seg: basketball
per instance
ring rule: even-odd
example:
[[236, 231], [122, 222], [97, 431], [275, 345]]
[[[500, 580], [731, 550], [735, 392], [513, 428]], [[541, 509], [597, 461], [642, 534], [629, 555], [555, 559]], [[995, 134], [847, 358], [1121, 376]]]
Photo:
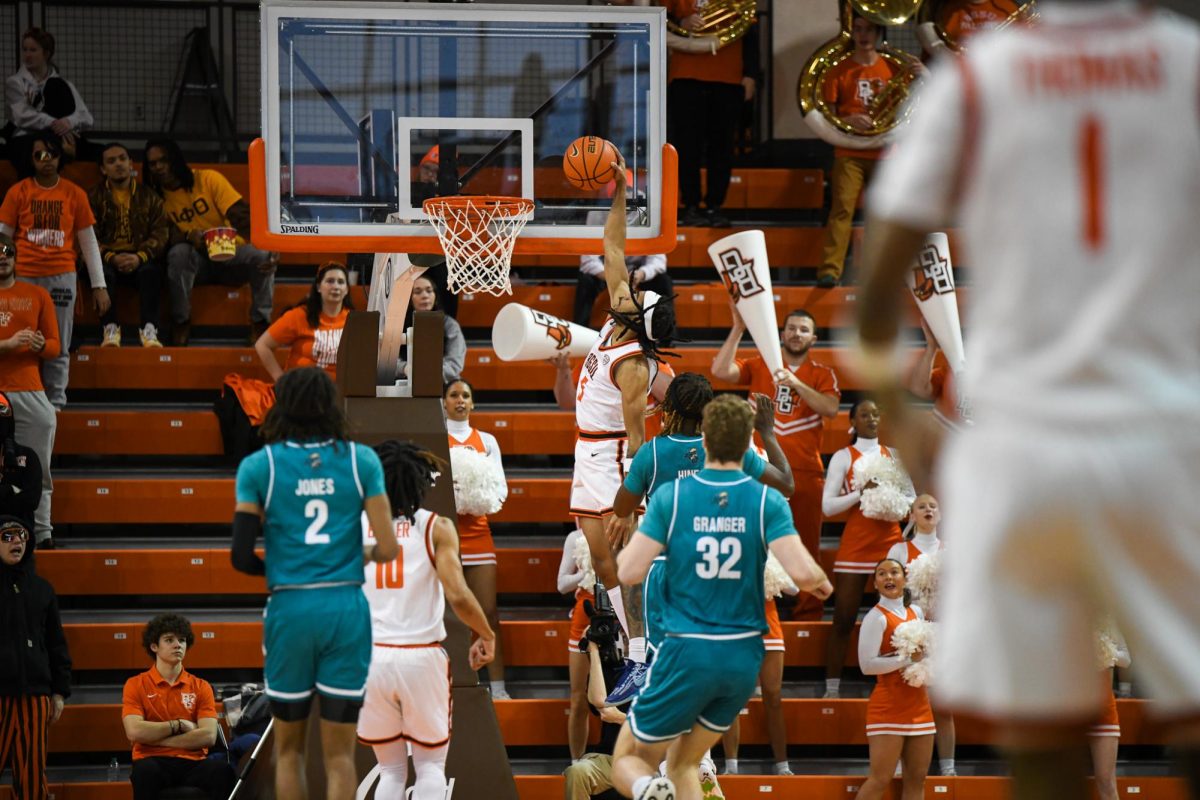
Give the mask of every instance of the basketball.
[[618, 150], [607, 140], [593, 136], [584, 136], [572, 141], [563, 157], [563, 168], [568, 181], [579, 189], [595, 191], [600, 189], [615, 178], [612, 164], [619, 158]]

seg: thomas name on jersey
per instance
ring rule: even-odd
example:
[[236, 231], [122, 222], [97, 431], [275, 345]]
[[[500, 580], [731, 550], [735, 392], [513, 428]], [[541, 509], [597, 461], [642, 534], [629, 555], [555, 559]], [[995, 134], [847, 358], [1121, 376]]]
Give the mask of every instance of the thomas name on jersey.
[[733, 517], [719, 516], [715, 517], [697, 516], [693, 518], [693, 531], [704, 533], [744, 533], [747, 529], [746, 519], [742, 517]]
[[314, 496], [331, 495], [335, 494], [334, 479], [330, 478], [323, 478], [311, 479], [306, 478], [298, 480], [295, 492], [295, 496]]

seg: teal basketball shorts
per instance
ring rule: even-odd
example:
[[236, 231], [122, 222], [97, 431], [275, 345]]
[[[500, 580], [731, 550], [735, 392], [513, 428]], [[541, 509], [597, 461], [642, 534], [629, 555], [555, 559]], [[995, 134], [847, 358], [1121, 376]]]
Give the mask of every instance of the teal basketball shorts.
[[372, 636], [369, 606], [360, 585], [347, 585], [324, 588], [279, 590], [271, 595], [264, 613], [264, 673], [267, 695], [273, 700], [286, 703], [306, 701], [315, 691], [325, 696], [357, 702], [363, 701], [372, 651]]
[[632, 732], [639, 740], [652, 743], [670, 740], [689, 731], [697, 724], [719, 733], [729, 728], [754, 691], [764, 653], [762, 637], [758, 633], [747, 638], [728, 640], [699, 639], [667, 636], [652, 662], [645, 686], [634, 701], [628, 718]]

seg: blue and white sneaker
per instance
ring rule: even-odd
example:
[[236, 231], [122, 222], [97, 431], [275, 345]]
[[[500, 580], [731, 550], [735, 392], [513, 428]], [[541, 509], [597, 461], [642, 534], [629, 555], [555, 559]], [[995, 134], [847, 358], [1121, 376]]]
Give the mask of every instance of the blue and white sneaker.
[[639, 694], [645, 684], [648, 668], [646, 664], [636, 662], [626, 659], [622, 673], [613, 690], [607, 697], [606, 701], [609, 705], [620, 706], [628, 703]]

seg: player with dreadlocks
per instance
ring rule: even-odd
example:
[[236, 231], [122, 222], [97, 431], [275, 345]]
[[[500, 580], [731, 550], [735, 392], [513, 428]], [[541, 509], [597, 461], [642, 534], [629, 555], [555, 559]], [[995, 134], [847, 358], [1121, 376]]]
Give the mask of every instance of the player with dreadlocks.
[[[358, 722], [359, 742], [372, 746], [381, 770], [376, 796], [399, 799], [404, 794], [409, 745], [416, 772], [414, 798], [443, 798], [446, 793], [445, 765], [450, 737], [450, 695], [449, 660], [441, 644], [446, 635], [443, 619], [447, 602], [477, 637], [469, 650], [470, 667], [476, 671], [494, 658], [495, 635], [483, 611], [467, 585], [459, 559], [458, 536], [452, 521], [421, 507], [427, 491], [446, 470], [445, 462], [411, 442], [390, 440], [377, 445], [401, 556], [387, 564], [367, 564], [364, 589], [370, 608], [374, 645], [370, 664], [367, 698]], [[366, 545], [374, 539], [370, 530], [364, 532]]]
[[645, 441], [645, 417], [648, 394], [664, 357], [677, 355], [666, 350], [677, 337], [672, 298], [665, 298], [652, 291], [631, 289], [625, 261], [626, 227], [626, 176], [624, 160], [618, 157], [615, 167], [615, 189], [604, 232], [604, 269], [610, 300], [610, 316], [583, 364], [576, 390], [576, 421], [578, 430], [570, 508], [586, 538], [597, 578], [606, 588], [629, 641], [630, 666], [619, 685], [644, 682], [645, 640], [642, 631], [640, 596], [631, 593], [626, 604], [618, 584], [614, 556], [605, 535], [605, 518], [612, 513], [612, 502], [630, 461]]

